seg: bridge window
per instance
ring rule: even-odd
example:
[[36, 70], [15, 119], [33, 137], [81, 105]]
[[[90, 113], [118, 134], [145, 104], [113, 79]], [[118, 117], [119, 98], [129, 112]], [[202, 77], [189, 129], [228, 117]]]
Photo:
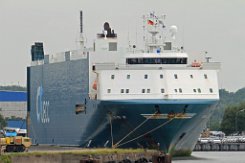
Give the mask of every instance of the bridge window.
[[183, 57], [179, 58], [127, 58], [126, 61], [127, 64], [187, 64], [187, 58]]
[[130, 79], [130, 75], [128, 73], [127, 78], [128, 79]]
[[165, 91], [162, 87], [161, 92], [161, 93], [165, 93]]
[[126, 89], [126, 93], [129, 93], [129, 89]]
[[144, 76], [144, 79], [148, 79], [148, 75], [146, 73]]
[[213, 89], [211, 87], [209, 90], [210, 93], [213, 93]]
[[115, 77], [115, 75], [111, 75], [111, 79], [114, 79]]
[[145, 89], [142, 89], [142, 93], [145, 93]]
[[190, 78], [193, 79], [193, 75], [191, 73]]
[[107, 93], [111, 93], [111, 89], [107, 89]]
[[175, 93], [177, 93], [179, 91], [176, 89], [174, 89]]
[[121, 93], [124, 93], [124, 89], [121, 89]]
[[163, 74], [160, 74], [160, 79], [163, 79]]
[[193, 89], [193, 92], [196, 93], [197, 92], [196, 89]]

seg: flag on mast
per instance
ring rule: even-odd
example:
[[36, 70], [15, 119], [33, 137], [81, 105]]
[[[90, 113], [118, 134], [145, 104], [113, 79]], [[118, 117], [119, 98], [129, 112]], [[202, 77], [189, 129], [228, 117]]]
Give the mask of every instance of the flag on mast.
[[154, 22], [152, 20], [148, 20], [148, 25], [154, 25]]

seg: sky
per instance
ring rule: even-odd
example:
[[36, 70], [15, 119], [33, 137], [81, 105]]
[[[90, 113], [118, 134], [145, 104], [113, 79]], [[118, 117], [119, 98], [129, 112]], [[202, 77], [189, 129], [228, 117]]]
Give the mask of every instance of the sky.
[[9, 85], [13, 84], [26, 86], [26, 67], [30, 65], [30, 50], [32, 43], [40, 41], [44, 43], [45, 54], [51, 54], [71, 50], [78, 49], [79, 27], [79, 11], [83, 9], [84, 15], [84, 33], [88, 47], [92, 46], [92, 43], [95, 38], [96, 34], [102, 31], [102, 26], [105, 21], [110, 22], [112, 28], [116, 31], [121, 42], [126, 45], [129, 40], [135, 43], [139, 43], [141, 39], [140, 35], [140, 31], [142, 24], [142, 15], [154, 11], [159, 14], [167, 14], [165, 25], [169, 26], [174, 25], [178, 26], [178, 31], [175, 42], [178, 47], [183, 46], [188, 54], [193, 58], [203, 55], [206, 50], [213, 61], [221, 62], [222, 66], [219, 75], [220, 87], [232, 92], [236, 91], [241, 88], [245, 87], [245, 0], [102, 0], [20, 0], [0, 0], [0, 85]]

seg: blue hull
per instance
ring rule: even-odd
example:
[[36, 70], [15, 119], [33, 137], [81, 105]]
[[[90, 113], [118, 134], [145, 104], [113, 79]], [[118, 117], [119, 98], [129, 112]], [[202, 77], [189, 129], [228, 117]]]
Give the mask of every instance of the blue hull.
[[[117, 144], [120, 140], [119, 147], [132, 148], [137, 148], [141, 147], [148, 148], [159, 148], [167, 152], [171, 152], [171, 150], [179, 151], [192, 151], [195, 145], [197, 139], [205, 126], [212, 109], [209, 108], [216, 102], [214, 101], [203, 101], [199, 100], [197, 101], [193, 100], [193, 102], [184, 100], [180, 101], [169, 101], [159, 103], [149, 102], [145, 104], [130, 103], [120, 102], [102, 102], [97, 105], [97, 111], [92, 115], [91, 120], [86, 130], [90, 136], [82, 140], [86, 141], [81, 141], [81, 145], [84, 146], [91, 140], [90, 145], [92, 147], [103, 147], [106, 143], [110, 148], [113, 138], [113, 144]], [[161, 114], [178, 113], [183, 113], [184, 109], [186, 114], [193, 114], [193, 117], [188, 119], [183, 119], [173, 118], [172, 120], [167, 118], [159, 119], [154, 119], [154, 118], [146, 120], [143, 114], [152, 114], [156, 113], [156, 105], [160, 106], [157, 111]], [[145, 122], [144, 124], [123, 140], [125, 136], [137, 127], [143, 123], [141, 122]]]

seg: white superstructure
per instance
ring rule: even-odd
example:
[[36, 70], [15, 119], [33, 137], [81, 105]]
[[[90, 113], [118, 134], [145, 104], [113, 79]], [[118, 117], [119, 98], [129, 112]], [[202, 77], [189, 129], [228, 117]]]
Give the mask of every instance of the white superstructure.
[[[150, 36], [144, 36], [146, 45], [145, 50], [132, 50], [125, 54], [122, 54], [117, 48], [109, 49], [113, 46], [117, 46], [117, 37], [106, 37], [106, 28], [95, 43], [94, 47], [94, 51], [90, 53], [90, 90], [91, 98], [95, 98], [98, 100], [155, 100], [180, 99], [198, 99], [215, 100], [219, 99], [217, 74], [217, 70], [219, 70], [220, 64], [212, 62], [202, 62], [194, 61], [189, 64], [188, 55], [182, 48], [173, 48], [171, 42], [165, 42], [166, 38], [161, 35], [161, 30], [166, 27], [163, 23], [163, 18], [158, 17], [151, 13], [150, 16], [144, 16], [145, 29], [150, 33]], [[170, 29], [170, 34], [174, 39], [177, 26], [172, 26]]]

